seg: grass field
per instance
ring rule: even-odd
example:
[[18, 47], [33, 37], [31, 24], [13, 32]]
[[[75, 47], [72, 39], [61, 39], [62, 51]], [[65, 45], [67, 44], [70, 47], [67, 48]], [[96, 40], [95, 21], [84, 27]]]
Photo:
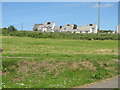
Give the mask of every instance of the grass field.
[[21, 37], [3, 36], [2, 39], [2, 46], [3, 50], [2, 54], [3, 66], [3, 82], [2, 84], [4, 88], [70, 88], [83, 85], [103, 79], [115, 76], [118, 74], [118, 66], [116, 61], [114, 60], [118, 58], [118, 49], [117, 51], [118, 44], [117, 40], [82, 40], [62, 39], [45, 39], [35, 38]]

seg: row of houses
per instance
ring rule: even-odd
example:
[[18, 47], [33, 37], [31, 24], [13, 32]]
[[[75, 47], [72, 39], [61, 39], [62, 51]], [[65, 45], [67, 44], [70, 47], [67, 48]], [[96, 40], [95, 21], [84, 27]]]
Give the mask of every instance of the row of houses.
[[[54, 22], [46, 22], [42, 24], [35, 24], [33, 30], [33, 31], [44, 32], [64, 32], [79, 33], [97, 33], [98, 32], [97, 25], [98, 24], [89, 24], [85, 26], [78, 26], [74, 24], [66, 24], [62, 26], [56, 26], [56, 23]], [[120, 23], [116, 28], [116, 30], [111, 32], [108, 32], [108, 34], [111, 33], [120, 33], [120, 29], [119, 31], [120, 27]]]
[[79, 33], [97, 33], [97, 25], [95, 24], [89, 24], [85, 26], [78, 26], [75, 24], [66, 24], [62, 26], [56, 26], [56, 23], [54, 22], [46, 22], [42, 24], [35, 24], [33, 30], [33, 31], [44, 32], [64, 32]]

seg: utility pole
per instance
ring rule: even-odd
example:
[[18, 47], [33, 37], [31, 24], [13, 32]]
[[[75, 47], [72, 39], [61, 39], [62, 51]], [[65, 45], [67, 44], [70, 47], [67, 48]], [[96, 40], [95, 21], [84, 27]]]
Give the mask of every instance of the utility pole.
[[23, 22], [21, 25], [21, 30], [23, 30]]
[[98, 2], [98, 33], [100, 30], [100, 2]]

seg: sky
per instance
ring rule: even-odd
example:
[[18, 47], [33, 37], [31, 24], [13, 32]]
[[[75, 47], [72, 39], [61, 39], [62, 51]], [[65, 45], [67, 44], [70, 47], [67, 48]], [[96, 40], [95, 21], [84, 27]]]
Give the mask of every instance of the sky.
[[[32, 30], [34, 26], [34, 24], [40, 24], [46, 22], [50, 22], [55, 21], [57, 26], [63, 25], [66, 24], [76, 24], [79, 26], [83, 26], [89, 24], [97, 24], [98, 16], [98, 9], [97, 2], [3, 2], [2, 5], [2, 27], [7, 27], [11, 25], [14, 25], [20, 31], [23, 23], [23, 29], [26, 30]], [[118, 25], [118, 3], [116, 2], [101, 2], [101, 3], [100, 28], [102, 30], [115, 30], [117, 25]]]

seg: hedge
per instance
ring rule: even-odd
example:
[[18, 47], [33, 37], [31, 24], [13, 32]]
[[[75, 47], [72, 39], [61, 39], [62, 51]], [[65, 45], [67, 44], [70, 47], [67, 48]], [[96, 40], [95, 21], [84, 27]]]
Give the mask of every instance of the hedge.
[[120, 40], [120, 36], [118, 39], [118, 34], [107, 34], [103, 33], [93, 34], [94, 33], [88, 34], [75, 33], [71, 33], [59, 32], [41, 32], [27, 31], [11, 31], [6, 29], [4, 30], [3, 28], [2, 33], [2, 35], [8, 36], [12, 36], [25, 37], [40, 38], [49, 38], [64, 39], [73, 39], [88, 40]]

